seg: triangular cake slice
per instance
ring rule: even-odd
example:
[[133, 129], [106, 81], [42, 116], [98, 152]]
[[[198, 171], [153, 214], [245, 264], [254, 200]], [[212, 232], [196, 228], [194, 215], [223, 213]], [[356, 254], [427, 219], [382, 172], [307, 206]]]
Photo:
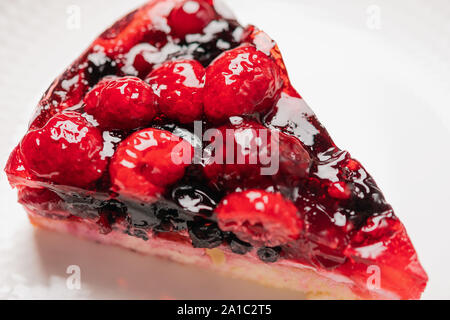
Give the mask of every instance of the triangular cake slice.
[[426, 285], [427, 278], [405, 229], [373, 180], [360, 163], [335, 145], [325, 129], [291, 84], [279, 50], [274, 41], [254, 26], [242, 27], [219, 2], [203, 0], [154, 0], [125, 16], [99, 36], [85, 52], [52, 83], [40, 102], [26, 134], [12, 153], [5, 169], [12, 186], [18, 189], [19, 201], [25, 208], [32, 223], [37, 226], [168, 258], [178, 262], [198, 265], [221, 273], [270, 285], [304, 292], [311, 298], [362, 299], [419, 299]]

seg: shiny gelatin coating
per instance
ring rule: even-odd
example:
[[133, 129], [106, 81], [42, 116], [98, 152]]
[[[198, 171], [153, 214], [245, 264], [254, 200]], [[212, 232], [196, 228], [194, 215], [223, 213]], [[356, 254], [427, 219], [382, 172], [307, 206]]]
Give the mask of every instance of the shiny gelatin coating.
[[251, 189], [244, 192], [236, 192], [231, 194], [224, 198], [215, 210], [220, 228], [225, 231], [230, 231], [235, 233], [238, 238], [255, 245], [272, 247], [284, 244], [298, 239], [302, 233], [303, 221], [297, 217], [297, 209], [292, 203], [284, 199], [282, 195], [267, 192], [262, 190], [255, 189]]
[[255, 186], [268, 186], [276, 183], [286, 187], [306, 177], [311, 163], [311, 158], [298, 139], [285, 134], [276, 130], [271, 130], [257, 122], [253, 120], [245, 120], [239, 117], [232, 117], [230, 123], [221, 126], [213, 131], [213, 147], [211, 153], [209, 147], [205, 148], [204, 174], [209, 180], [210, 184], [219, 188], [230, 190], [244, 184], [248, 187]]
[[178, 2], [176, 6], [173, 8], [168, 17], [168, 24], [171, 30], [171, 34], [177, 37], [182, 38], [189, 34], [197, 34], [202, 33], [203, 30], [216, 16], [215, 10], [209, 1], [201, 0], [186, 0]]
[[86, 95], [84, 99], [84, 107], [86, 112], [94, 117], [98, 123], [100, 127], [107, 129], [120, 129], [124, 130], [137, 128], [151, 122], [157, 114], [157, 105], [156, 101], [157, 97], [149, 85], [140, 79], [135, 77], [123, 77], [121, 78], [114, 78], [101, 81], [89, 92]]
[[[286, 287], [314, 292], [329, 292], [331, 297], [343, 297], [335, 288], [346, 289], [346, 297], [418, 299], [426, 286], [427, 277], [405, 230], [373, 179], [359, 162], [336, 146], [325, 129], [291, 84], [278, 47], [267, 34], [253, 26], [243, 27], [217, 1], [153, 0], [118, 21], [99, 36], [85, 52], [54, 81], [40, 101], [27, 133], [11, 154], [5, 169], [10, 183], [19, 190], [19, 201], [26, 209], [33, 221], [108, 243], [117, 243], [140, 252], [153, 252], [158, 245], [157, 254], [186, 262], [203, 264], [207, 255], [215, 262], [208, 267], [227, 271], [243, 278], [264, 278], [264, 274], [281, 275], [277, 279]], [[380, 280], [375, 286], [367, 285], [373, 266], [378, 267]], [[267, 270], [259, 275], [247, 275], [244, 266], [252, 266], [251, 270]], [[212, 133], [219, 133], [230, 142], [210, 146], [220, 138]], [[299, 283], [300, 274], [314, 278], [311, 283]], [[210, 139], [198, 131], [199, 127], [209, 132]], [[271, 278], [270, 283], [277, 286], [278, 281]]]
[[179, 60], [177, 61], [169, 61], [156, 68], [147, 76], [146, 81], [149, 83], [158, 99], [158, 103], [161, 113], [169, 119], [175, 121], [182, 123], [190, 123], [196, 120], [201, 120], [203, 113], [203, 90], [205, 78], [205, 69], [200, 63], [194, 60]]
[[103, 140], [100, 131], [92, 125], [78, 113], [74, 112], [67, 112], [52, 117], [43, 128], [28, 132], [23, 139], [20, 145], [20, 149], [25, 168], [27, 169], [38, 178], [59, 184], [80, 187], [87, 187], [102, 176], [107, 164], [107, 160], [100, 154], [103, 147]]
[[184, 174], [186, 166], [190, 164], [193, 156], [193, 148], [188, 142], [180, 138], [165, 130], [151, 129], [145, 129], [132, 134], [120, 143], [110, 164], [110, 174], [113, 190], [132, 198], [145, 202], [151, 202], [158, 198], [164, 191], [165, 187], [179, 180]]
[[205, 113], [208, 119], [212, 121], [220, 121], [226, 119], [231, 116], [251, 114], [258, 112], [266, 111], [272, 107], [279, 94], [283, 83], [278, 67], [273, 60], [263, 52], [250, 45], [244, 45], [235, 49], [227, 51], [217, 58], [206, 70], [206, 80], [204, 97], [205, 109]]

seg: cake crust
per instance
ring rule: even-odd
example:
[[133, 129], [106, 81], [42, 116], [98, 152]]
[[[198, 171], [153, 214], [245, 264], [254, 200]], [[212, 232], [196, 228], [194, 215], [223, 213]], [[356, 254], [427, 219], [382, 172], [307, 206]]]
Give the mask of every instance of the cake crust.
[[155, 256], [175, 262], [199, 267], [212, 270], [224, 276], [253, 281], [265, 286], [291, 290], [303, 293], [307, 299], [353, 300], [370, 299], [400, 299], [395, 294], [381, 291], [361, 291], [358, 295], [355, 291], [355, 285], [352, 280], [344, 276], [339, 277], [334, 274], [325, 272], [319, 272], [310, 267], [300, 264], [291, 263], [285, 260], [281, 260], [271, 264], [266, 264], [259, 261], [257, 255], [237, 255], [231, 252], [225, 245], [211, 249], [193, 248], [189, 243], [175, 242], [159, 237], [150, 238], [146, 241], [136, 237], [131, 237], [119, 231], [114, 230], [107, 234], [100, 234], [95, 223], [90, 223], [86, 220], [78, 221], [63, 219], [54, 219], [46, 217], [32, 210], [27, 209], [28, 216], [31, 223], [36, 227], [85, 239], [106, 245], [118, 246], [141, 254]]

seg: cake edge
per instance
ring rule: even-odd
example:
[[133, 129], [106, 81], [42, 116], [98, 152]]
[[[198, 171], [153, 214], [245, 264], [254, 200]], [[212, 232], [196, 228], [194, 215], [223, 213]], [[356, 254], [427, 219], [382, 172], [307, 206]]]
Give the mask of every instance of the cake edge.
[[192, 246], [158, 237], [153, 237], [146, 241], [136, 237], [128, 235], [120, 231], [114, 230], [107, 234], [100, 234], [95, 224], [85, 220], [80, 221], [74, 220], [48, 218], [35, 211], [26, 208], [30, 222], [36, 227], [60, 233], [67, 233], [73, 236], [103, 244], [116, 246], [131, 250], [144, 255], [155, 256], [182, 264], [193, 265], [216, 272], [223, 276], [255, 282], [265, 286], [296, 291], [304, 294], [307, 299], [348, 300], [373, 299], [397, 299], [392, 293], [375, 291], [355, 293], [353, 281], [345, 277], [340, 278], [330, 273], [319, 273], [310, 267], [291, 263], [289, 261], [281, 260], [275, 263], [264, 263], [259, 260], [256, 255], [240, 255], [232, 253], [224, 245], [213, 249], [193, 248]]

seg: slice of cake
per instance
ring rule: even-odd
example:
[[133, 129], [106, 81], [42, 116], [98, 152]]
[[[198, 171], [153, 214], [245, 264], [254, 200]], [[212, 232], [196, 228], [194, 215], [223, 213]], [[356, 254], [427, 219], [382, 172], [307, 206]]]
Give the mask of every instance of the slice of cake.
[[305, 292], [311, 298], [366, 299], [419, 299], [428, 280], [404, 228], [372, 178], [358, 161], [335, 145], [325, 129], [290, 83], [280, 52], [274, 41], [254, 26], [242, 27], [221, 5], [205, 0], [178, 1], [172, 0], [154, 0], [125, 16], [99, 36], [86, 51], [53, 82], [40, 102], [26, 134], [11, 154], [5, 170], [12, 186], [18, 189], [19, 199], [34, 225], [104, 243], [122, 246], [142, 253], [156, 255], [183, 263], [194, 264], [236, 277], [253, 280], [272, 286]]

